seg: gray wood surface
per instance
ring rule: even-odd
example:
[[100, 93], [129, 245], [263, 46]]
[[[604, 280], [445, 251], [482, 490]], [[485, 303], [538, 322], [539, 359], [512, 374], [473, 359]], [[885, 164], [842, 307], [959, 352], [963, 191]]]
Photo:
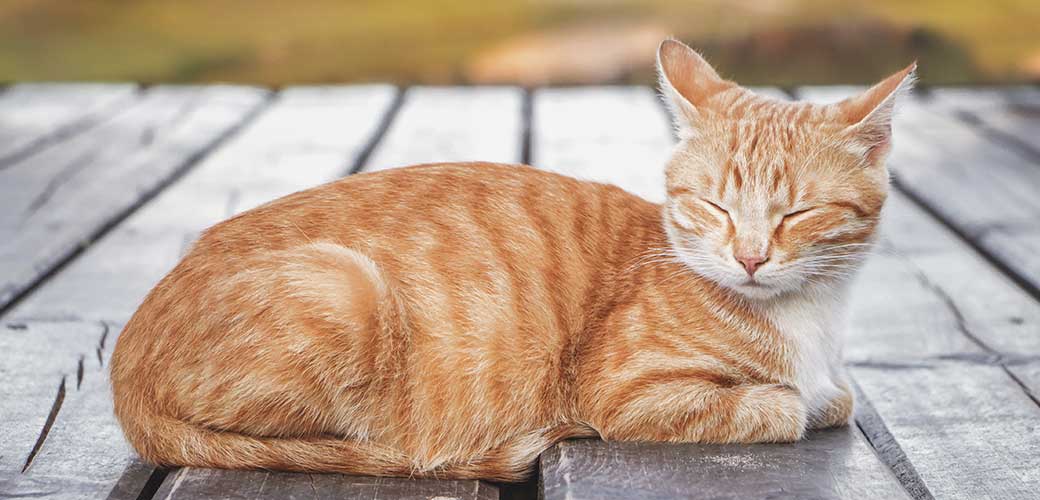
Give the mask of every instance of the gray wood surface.
[[521, 160], [522, 114], [523, 97], [520, 89], [509, 87], [414, 87], [406, 90], [400, 110], [364, 167], [365, 172], [424, 163], [456, 161], [479, 161], [517, 163]]
[[135, 98], [135, 85], [127, 84], [36, 83], [11, 85], [0, 94], [0, 170], [5, 167], [52, 144], [86, 129], [126, 108]]
[[859, 275], [852, 290], [851, 328], [846, 349], [846, 359], [851, 362], [910, 363], [924, 359], [961, 359], [979, 361], [993, 361], [1040, 356], [1040, 307], [1034, 299], [1003, 274], [998, 271], [968, 245], [900, 193], [893, 191], [883, 214], [880, 244]]
[[500, 498], [498, 488], [487, 483], [476, 481], [412, 480], [315, 474], [299, 474], [257, 471], [244, 472], [202, 469], [182, 469], [171, 474], [153, 498], [157, 500], [234, 499], [269, 500], [324, 499], [331, 498], [365, 500], [391, 499], [412, 500], [491, 500]]
[[1040, 361], [1033, 361], [1028, 363], [1012, 365], [1008, 366], [1009, 373], [1021, 384], [1031, 399], [1040, 406]]
[[263, 102], [266, 92], [252, 87], [155, 87], [118, 115], [68, 140], [21, 159], [0, 171], [0, 309], [97, 235], [112, 221], [133, 208], [229, 133]]
[[586, 180], [612, 183], [651, 201], [660, 202], [664, 199], [664, 167], [673, 144], [671, 127], [655, 92], [647, 87], [540, 88], [534, 92], [531, 138], [531, 165]]
[[543, 495], [547, 499], [663, 499], [690, 498], [703, 499], [806, 498], [893, 499], [909, 498], [891, 473], [865, 446], [862, 435], [853, 427], [816, 432], [805, 440], [791, 444], [728, 445], [675, 445], [655, 443], [606, 443], [595, 440], [578, 440], [563, 442], [542, 456]]
[[[1040, 187], [1040, 172], [1036, 156], [996, 140], [976, 127], [954, 118], [948, 113], [929, 106], [925, 98], [909, 99], [901, 106], [894, 132], [895, 144], [890, 163], [901, 186], [936, 212], [949, 224], [996, 259], [1034, 291], [1040, 290], [1040, 226], [1036, 222], [1040, 216], [1040, 197], [1035, 195]], [[851, 94], [859, 89], [838, 87], [799, 88], [799, 94], [816, 101], [832, 101]]]
[[[36, 419], [14, 438], [0, 441], [4, 458], [0, 492], [11, 495], [36, 495], [58, 498], [103, 497], [118, 485], [115, 497], [135, 498], [152, 470], [139, 465], [127, 448], [111, 412], [111, 398], [103, 364], [120, 328], [152, 285], [172, 266], [204, 227], [267, 200], [335, 178], [342, 173], [369, 140], [393, 95], [393, 88], [378, 86], [338, 89], [306, 88], [285, 90], [259, 117], [185, 176], [114, 229], [2, 318], [4, 335], [20, 334], [21, 342], [8, 353], [9, 358], [25, 360], [30, 369], [49, 351], [56, 366], [49, 374], [23, 370], [6, 379], [0, 390], [32, 391], [37, 386], [46, 391], [36, 404], [43, 407], [29, 411]], [[31, 467], [23, 474], [19, 470], [40, 431], [61, 380], [60, 372], [66, 379], [66, 397]], [[50, 350], [33, 342], [32, 332], [49, 327], [68, 351]], [[70, 374], [79, 374], [79, 359], [85, 360], [80, 391], [69, 387]], [[98, 361], [98, 326], [103, 320], [110, 328]]]
[[1040, 89], [1030, 86], [986, 87], [940, 87], [929, 89], [930, 105], [943, 108], [959, 114], [970, 121], [976, 121], [982, 126], [1014, 139], [1033, 150], [1040, 151]]
[[[688, 445], [678, 446], [608, 443], [592, 440], [561, 444], [543, 459], [543, 492], [547, 498], [763, 498], [846, 497], [899, 498], [904, 491], [857, 430], [847, 429], [817, 434], [795, 446], [726, 446]], [[551, 169], [563, 173], [610, 182], [651, 199], [663, 199], [663, 166], [674, 140], [656, 97], [646, 88], [596, 88], [592, 89], [557, 89], [535, 92], [532, 144], [533, 165], [542, 167], [542, 158], [552, 163]], [[719, 474], [741, 479], [737, 481], [718, 481]], [[764, 90], [779, 98], [784, 96], [776, 90]], [[659, 183], [656, 195], [650, 182]], [[566, 120], [564, 126], [553, 120]]]
[[934, 496], [943, 499], [1034, 499], [1040, 483], [1040, 408], [1015, 383], [1009, 383], [1009, 376], [1002, 367], [955, 362], [929, 362], [919, 366], [881, 367], [856, 366], [852, 368], [854, 376]]

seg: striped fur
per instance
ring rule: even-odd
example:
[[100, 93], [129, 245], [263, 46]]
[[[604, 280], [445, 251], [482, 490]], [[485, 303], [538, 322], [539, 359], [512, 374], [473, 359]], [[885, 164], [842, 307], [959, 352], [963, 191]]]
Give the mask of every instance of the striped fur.
[[[362, 174], [288, 196], [209, 228], [179, 264], [151, 291], [118, 339], [111, 366], [115, 409], [128, 439], [144, 459], [158, 464], [514, 481], [524, 478], [539, 453], [556, 441], [578, 435], [620, 440], [723, 442], [797, 441], [808, 427], [844, 425], [852, 410], [852, 395], [841, 369], [840, 327], [845, 285], [869, 246], [888, 187], [884, 164], [893, 96], [910, 82], [911, 67], [856, 98], [830, 106], [769, 101], [722, 79], [697, 54], [677, 42], [666, 41], [659, 51], [663, 88], [682, 138], [667, 168], [668, 201], [658, 206], [611, 186], [581, 181], [517, 165], [437, 164]], [[764, 259], [752, 273], [736, 259], [758, 255]]]

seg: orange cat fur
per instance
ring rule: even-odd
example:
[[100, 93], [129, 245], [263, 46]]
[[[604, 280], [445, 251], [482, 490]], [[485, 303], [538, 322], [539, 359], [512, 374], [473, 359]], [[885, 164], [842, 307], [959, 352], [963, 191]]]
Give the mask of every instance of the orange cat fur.
[[769, 100], [720, 78], [700, 56], [679, 42], [665, 41], [658, 52], [662, 86], [682, 139], [667, 166], [668, 202], [658, 206], [612, 186], [585, 182], [525, 167], [487, 164], [438, 164], [356, 175], [271, 202], [212, 227], [147, 297], [119, 337], [111, 363], [115, 410], [130, 442], [147, 461], [167, 465], [515, 480], [525, 477], [540, 451], [568, 436], [682, 442], [778, 442], [799, 440], [807, 428], [846, 425], [854, 402], [841, 365], [840, 323], [847, 280], [870, 245], [889, 182], [883, 161], [890, 144], [890, 120], [895, 96], [912, 84], [912, 65], [857, 97], [827, 106]]

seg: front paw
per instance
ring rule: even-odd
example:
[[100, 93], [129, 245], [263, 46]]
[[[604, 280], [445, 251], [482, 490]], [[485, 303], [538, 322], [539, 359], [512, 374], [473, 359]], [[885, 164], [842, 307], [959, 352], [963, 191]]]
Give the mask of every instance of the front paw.
[[745, 442], [791, 442], [800, 440], [806, 431], [808, 418], [806, 406], [800, 392], [792, 386], [779, 384], [770, 386], [759, 386], [754, 388], [746, 401], [754, 401], [753, 407], [757, 412], [758, 421], [753, 431], [749, 432]]
[[851, 391], [847, 388], [843, 387], [842, 393], [828, 402], [818, 414], [814, 415], [810, 418], [809, 425], [810, 429], [823, 429], [837, 427], [841, 427], [849, 425], [854, 411], [854, 397]]

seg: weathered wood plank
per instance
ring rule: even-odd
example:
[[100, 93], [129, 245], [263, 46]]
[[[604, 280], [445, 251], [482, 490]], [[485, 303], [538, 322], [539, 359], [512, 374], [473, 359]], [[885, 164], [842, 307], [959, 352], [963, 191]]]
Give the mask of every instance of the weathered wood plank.
[[135, 86], [130, 84], [16, 84], [6, 89], [0, 96], [0, 169], [19, 159], [86, 128], [126, 108], [135, 97]]
[[737, 499], [760, 498], [870, 498], [886, 499], [909, 498], [891, 474], [868, 449], [864, 454], [862, 437], [854, 427], [816, 432], [805, 440], [792, 444], [714, 445], [603, 442], [595, 440], [576, 440], [562, 443], [542, 456], [543, 495], [545, 499], [664, 499], [687, 498]]
[[937, 498], [966, 499], [999, 498], [1034, 499], [1040, 480], [1040, 435], [1037, 431], [1040, 409], [1008, 376], [1002, 367], [948, 362], [934, 362], [901, 368], [854, 366], [852, 372], [891, 432], [897, 439], [930, 491]]
[[229, 133], [264, 101], [265, 90], [238, 87], [158, 87], [151, 90], [124, 112], [80, 135], [8, 166], [0, 172], [0, 309], [6, 305], [97, 235], [110, 223], [143, 201]]
[[[916, 198], [923, 202], [972, 242], [1000, 261], [1005, 268], [1035, 292], [1040, 289], [1040, 227], [1036, 222], [1040, 215], [1040, 197], [1035, 196], [1040, 184], [1040, 171], [1034, 158], [1020, 150], [995, 141], [976, 128], [928, 106], [928, 101], [918, 98], [905, 101], [895, 127], [895, 144], [890, 163], [900, 185]], [[831, 101], [850, 94], [858, 89], [837, 87], [801, 88], [798, 94], [817, 101]]]
[[[118, 494], [135, 498], [151, 470], [140, 466], [129, 453], [110, 409], [111, 400], [105, 370], [88, 352], [95, 350], [99, 339], [82, 331], [103, 321], [112, 326], [100, 356], [103, 363], [118, 331], [151, 286], [172, 267], [200, 230], [222, 219], [270, 199], [338, 177], [364, 147], [393, 97], [393, 89], [385, 86], [336, 88], [305, 88], [285, 90], [263, 114], [174, 185], [140, 209], [7, 314], [3, 324], [25, 325], [29, 333], [50, 324], [71, 352], [52, 351], [61, 373], [76, 373], [81, 350], [87, 352], [81, 391], [74, 392], [66, 387], [67, 398], [31, 468], [22, 475], [19, 460], [2, 461], [2, 492], [13, 495], [47, 491], [55, 498], [103, 497], [118, 484]], [[26, 387], [36, 383], [33, 378], [41, 377], [51, 399], [61, 377], [27, 373], [5, 380], [4, 387]], [[30, 452], [23, 438], [0, 441], [3, 456], [23, 457]], [[15, 352], [10, 355], [31, 365], [38, 362], [42, 352]], [[67, 322], [51, 322], [48, 318], [68, 318]], [[38, 426], [29, 437], [36, 439]], [[50, 404], [41, 409], [46, 416]]]
[[509, 87], [412, 87], [405, 92], [400, 111], [364, 167], [365, 172], [424, 163], [466, 161], [481, 161], [515, 163], [521, 160], [521, 138], [523, 94], [520, 89]]
[[[813, 434], [808, 440], [794, 445], [760, 446], [655, 445], [626, 443], [605, 443], [594, 440], [562, 443], [543, 457], [543, 493], [546, 498], [750, 498], [781, 495], [829, 498], [837, 496], [891, 498], [906, 496], [901, 486], [877, 458], [862, 435], [856, 429], [843, 429]], [[535, 92], [532, 152], [535, 166], [542, 166], [540, 159], [549, 159], [557, 172], [612, 182], [635, 193], [644, 193], [653, 200], [663, 200], [663, 168], [674, 141], [663, 112], [649, 89], [618, 88], [614, 89], [589, 89], [587, 97], [583, 89], [557, 89]], [[784, 95], [776, 91], [765, 91], [781, 99]], [[718, 476], [738, 478], [730, 481], [718, 480]]]
[[1040, 144], [1036, 143], [1040, 135], [1040, 89], [1029, 86], [1011, 86], [1009, 87], [940, 87], [930, 89], [929, 95], [932, 99], [929, 103], [978, 121], [984, 126], [1014, 139], [1040, 152]]
[[50, 414], [81, 387], [81, 374], [89, 368], [94, 372], [99, 363], [97, 352], [102, 338], [110, 328], [101, 322], [63, 322], [29, 323], [17, 321], [5, 321], [0, 327], [0, 351], [6, 354], [0, 358], [0, 406], [0, 445], [0, 474], [19, 470], [25, 466]]
[[851, 292], [851, 331], [847, 342], [846, 359], [852, 362], [912, 362], [923, 359], [954, 358], [979, 361], [1040, 356], [1040, 336], [1034, 334], [1040, 326], [1040, 308], [1035, 300], [962, 241], [896, 190], [890, 196], [881, 227], [881, 242], [859, 275]]
[[1012, 365], [1007, 367], [1009, 371], [1024, 388], [1033, 401], [1040, 405], [1040, 361], [1029, 362], [1031, 363]]
[[589, 88], [558, 88], [537, 90], [534, 94], [531, 140], [532, 165], [581, 179], [616, 184], [633, 193], [655, 202], [664, 200], [664, 165], [669, 156], [673, 141], [670, 126], [654, 92], [647, 87], [593, 87]]
[[171, 474], [153, 498], [160, 500], [222, 499], [279, 500], [335, 498], [344, 499], [403, 499], [426, 500], [430, 499], [491, 500], [499, 498], [497, 487], [478, 481], [410, 480], [314, 474], [298, 474], [258, 471], [244, 472], [201, 469], [182, 469]]

